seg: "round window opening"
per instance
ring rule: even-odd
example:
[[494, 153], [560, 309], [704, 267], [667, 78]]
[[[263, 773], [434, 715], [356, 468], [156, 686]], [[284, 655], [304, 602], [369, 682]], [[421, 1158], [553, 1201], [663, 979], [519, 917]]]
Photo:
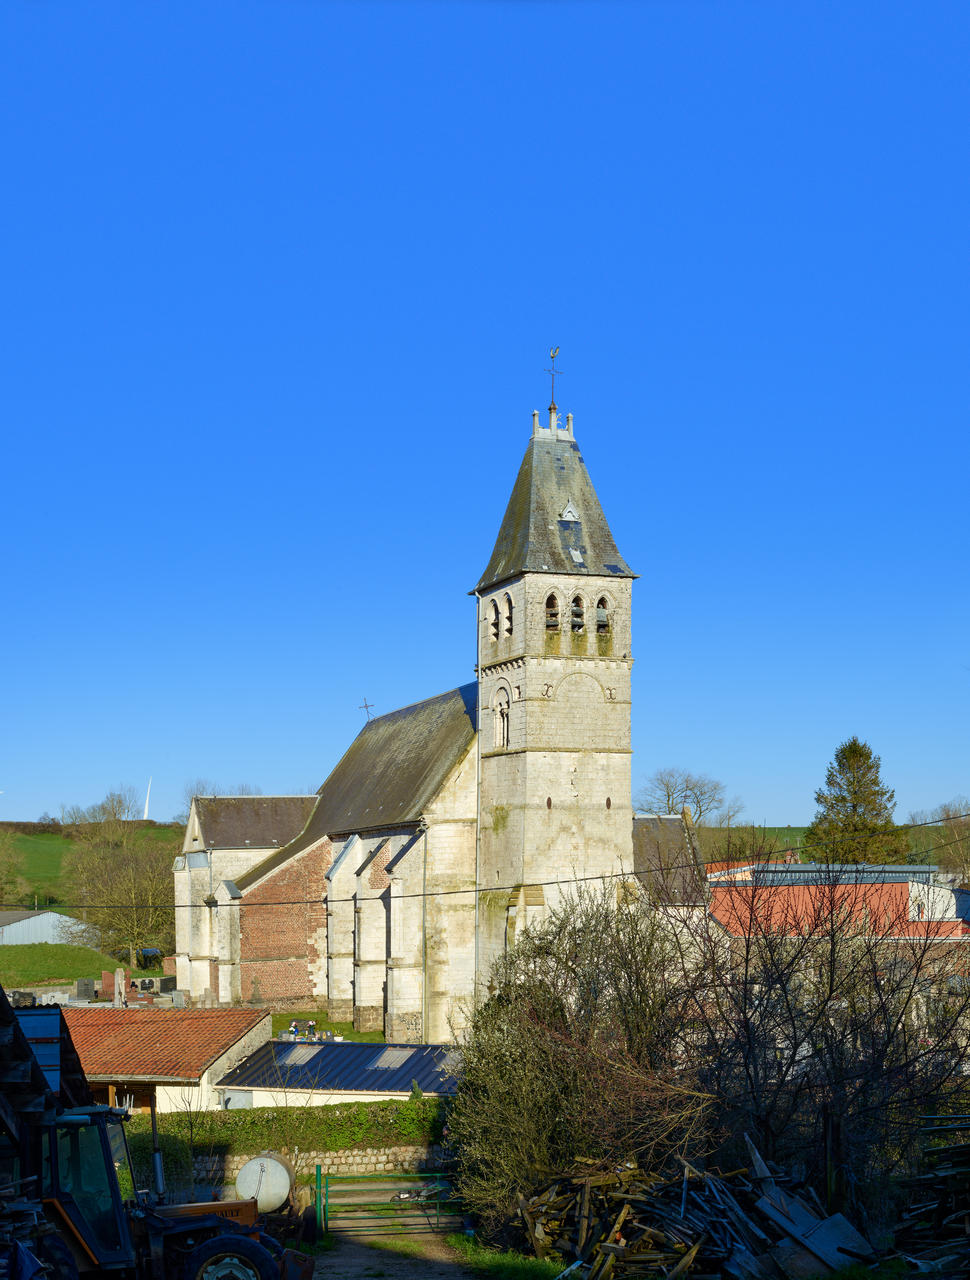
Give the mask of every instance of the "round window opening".
[[551, 797], [547, 797], [546, 806], [547, 804], [547, 809], [551, 810], [552, 806], [552, 801]]
[[607, 810], [611, 809], [611, 798], [608, 796], [606, 799], [606, 806]]

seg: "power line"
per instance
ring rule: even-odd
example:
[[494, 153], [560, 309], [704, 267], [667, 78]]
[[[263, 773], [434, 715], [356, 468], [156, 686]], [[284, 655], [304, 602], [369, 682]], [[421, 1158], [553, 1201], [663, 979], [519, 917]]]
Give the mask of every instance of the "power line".
[[[593, 882], [604, 882], [619, 879], [629, 880], [637, 877], [635, 871], [628, 870], [540, 881], [523, 881], [515, 883], [486, 886], [417, 891], [395, 895], [394, 901], [512, 891], [525, 888], [563, 886]], [[206, 904], [197, 902], [184, 904], [133, 903], [56, 903], [57, 908], [74, 910], [190, 910]], [[338, 898], [323, 897], [253, 902], [235, 901], [224, 906], [238, 905], [247, 909], [259, 907], [320, 906], [354, 903], [360, 900], [357, 895]], [[682, 870], [707, 872], [704, 864], [695, 862], [669, 864], [659, 869], [663, 873]], [[924, 855], [940, 851], [964, 840], [965, 836], [961, 835], [923, 851]], [[770, 865], [753, 859], [738, 859], [738, 866]], [[23, 908], [0, 903], [0, 909], [23, 910]], [[940, 824], [928, 823], [913, 823], [910, 827]], [[876, 864], [889, 867], [900, 864]], [[970, 817], [970, 813], [955, 817]]]

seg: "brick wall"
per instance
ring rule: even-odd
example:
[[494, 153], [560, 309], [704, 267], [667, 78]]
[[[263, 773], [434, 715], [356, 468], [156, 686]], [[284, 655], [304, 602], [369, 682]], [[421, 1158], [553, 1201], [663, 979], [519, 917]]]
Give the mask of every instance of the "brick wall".
[[315, 995], [312, 974], [323, 953], [325, 960], [327, 871], [332, 860], [333, 848], [326, 839], [290, 859], [245, 892], [240, 909], [240, 948], [241, 992], [243, 1000], [311, 997]]

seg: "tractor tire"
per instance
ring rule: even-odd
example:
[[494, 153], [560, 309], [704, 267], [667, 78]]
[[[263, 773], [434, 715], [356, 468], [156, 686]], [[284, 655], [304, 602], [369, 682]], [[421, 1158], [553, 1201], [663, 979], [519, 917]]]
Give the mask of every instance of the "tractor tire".
[[185, 1262], [182, 1273], [183, 1280], [279, 1280], [279, 1264], [263, 1245], [245, 1236], [226, 1233], [206, 1240], [196, 1247]]

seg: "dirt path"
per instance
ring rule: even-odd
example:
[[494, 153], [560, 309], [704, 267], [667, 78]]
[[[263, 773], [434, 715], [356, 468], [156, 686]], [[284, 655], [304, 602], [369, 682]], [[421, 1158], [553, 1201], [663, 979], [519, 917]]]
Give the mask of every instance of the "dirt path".
[[474, 1273], [464, 1268], [457, 1255], [440, 1236], [428, 1233], [390, 1239], [378, 1236], [366, 1240], [359, 1237], [337, 1236], [336, 1248], [318, 1258], [314, 1273], [315, 1280], [400, 1280], [474, 1280]]

